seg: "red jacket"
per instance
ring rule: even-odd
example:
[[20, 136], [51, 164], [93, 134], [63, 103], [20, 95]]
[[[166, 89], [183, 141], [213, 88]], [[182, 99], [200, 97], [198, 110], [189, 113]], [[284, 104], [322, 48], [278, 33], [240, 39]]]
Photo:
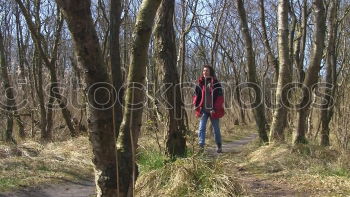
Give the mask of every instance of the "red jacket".
[[214, 112], [212, 113], [211, 114], [211, 118], [217, 119], [223, 117], [225, 113], [224, 108], [224, 101], [223, 90], [221, 85], [216, 78], [210, 78], [206, 80], [203, 76], [198, 79], [198, 83], [195, 88], [195, 92], [193, 98], [193, 104], [195, 107], [195, 115], [198, 117], [202, 116], [201, 115], [201, 111], [203, 107], [204, 103], [205, 91], [206, 84], [210, 83], [211, 84], [210, 89], [210, 94], [212, 95], [213, 101], [213, 108]]

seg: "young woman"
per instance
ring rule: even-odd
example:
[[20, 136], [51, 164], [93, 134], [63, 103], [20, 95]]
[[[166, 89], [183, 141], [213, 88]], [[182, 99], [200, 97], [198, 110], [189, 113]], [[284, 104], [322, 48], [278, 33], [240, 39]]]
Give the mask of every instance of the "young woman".
[[217, 145], [217, 152], [220, 153], [222, 152], [222, 145], [220, 128], [219, 123], [219, 118], [223, 117], [224, 113], [224, 103], [223, 90], [221, 85], [216, 78], [214, 69], [208, 65], [203, 65], [202, 77], [199, 77], [198, 83], [195, 89], [195, 93], [193, 99], [193, 103], [195, 107], [195, 113], [197, 117], [200, 117], [199, 130], [199, 145], [202, 150], [205, 144], [206, 126], [207, 120], [210, 118], [214, 131], [215, 141]]

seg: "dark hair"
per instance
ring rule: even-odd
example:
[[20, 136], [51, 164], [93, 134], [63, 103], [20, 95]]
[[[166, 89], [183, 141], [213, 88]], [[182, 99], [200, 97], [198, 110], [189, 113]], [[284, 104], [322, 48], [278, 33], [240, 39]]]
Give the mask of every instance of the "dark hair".
[[213, 77], [215, 77], [215, 71], [213, 67], [209, 65], [204, 65], [203, 68], [208, 68], [210, 72], [210, 76]]

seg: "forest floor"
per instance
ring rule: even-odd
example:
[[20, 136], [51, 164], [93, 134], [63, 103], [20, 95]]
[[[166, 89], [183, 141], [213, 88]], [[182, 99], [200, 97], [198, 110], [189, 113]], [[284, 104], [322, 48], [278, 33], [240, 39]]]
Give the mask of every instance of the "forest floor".
[[[290, 197], [299, 196], [310, 196], [304, 192], [300, 192], [296, 191], [288, 185], [275, 181], [271, 180], [267, 178], [260, 177], [252, 172], [250, 172], [246, 169], [238, 164], [239, 165], [230, 166], [230, 168], [226, 168], [231, 173], [236, 174], [238, 181], [242, 184], [246, 191], [245, 195], [250, 196], [292, 196]], [[223, 153], [239, 154], [242, 150], [243, 146], [251, 142], [256, 138], [257, 138], [257, 134], [253, 134], [242, 139], [230, 142], [223, 145]], [[210, 157], [216, 158], [221, 155], [216, 152], [216, 147], [211, 147], [207, 149], [207, 155]]]
[[0, 193], [0, 197], [83, 197], [94, 196], [95, 194], [95, 186], [93, 181], [81, 181], [75, 182], [67, 181], [66, 183], [54, 184], [46, 184], [39, 187], [29, 187], [20, 189], [16, 191]]
[[[228, 187], [234, 183], [240, 192], [232, 195], [245, 196], [345, 196], [350, 193], [350, 180], [348, 174], [336, 178], [337, 189], [333, 187], [328, 190], [328, 186], [322, 185], [324, 181], [332, 182], [333, 179], [314, 177], [312, 179], [310, 174], [300, 173], [300, 177], [292, 175], [296, 171], [284, 166], [283, 162], [275, 159], [278, 157], [284, 159], [281, 155], [284, 151], [289, 150], [289, 147], [283, 149], [279, 148], [263, 147], [262, 150], [258, 149], [257, 135], [248, 132], [239, 139], [235, 138], [228, 139], [224, 139], [222, 154], [216, 153], [216, 148], [212, 145], [207, 147], [204, 153], [201, 161], [209, 162], [207, 170], [213, 167], [212, 163], [220, 161], [221, 171], [216, 178], [209, 177], [209, 179], [222, 179]], [[36, 183], [28, 184], [15, 183], [10, 187], [1, 186], [8, 184], [12, 178], [3, 176], [12, 176], [5, 171], [13, 169], [9, 165], [14, 165], [18, 167], [21, 162], [29, 169], [33, 168], [27, 163], [23, 161], [4, 160], [0, 159], [0, 169], [8, 175], [0, 176], [0, 197], [25, 197], [29, 196], [42, 197], [79, 197], [94, 196], [95, 192], [94, 182], [92, 180], [92, 170], [91, 163], [87, 163], [88, 157], [82, 158], [84, 154], [91, 154], [87, 146], [79, 156], [74, 157], [74, 162], [80, 159], [82, 163], [76, 163], [75, 166], [68, 165], [70, 171], [64, 169], [64, 173], [67, 173], [76, 178], [68, 178], [60, 173], [54, 166], [58, 164], [46, 163], [50, 160], [55, 159], [61, 162], [66, 159], [61, 156], [57, 156], [40, 161], [41, 165], [40, 170], [31, 175], [29, 174], [23, 176], [27, 177], [32, 175], [35, 180], [39, 173], [57, 170], [54, 175], [50, 174], [42, 175], [42, 178], [50, 177], [49, 182], [43, 180]], [[147, 190], [147, 186], [142, 184], [149, 184], [149, 179], [152, 173], [156, 176], [157, 170], [147, 171], [142, 176], [142, 165], [140, 181], [145, 183], [138, 183], [135, 189]], [[137, 196], [152, 196], [152, 192], [156, 189], [152, 186], [149, 193], [140, 193], [136, 192]], [[183, 166], [186, 171], [191, 171], [185, 162], [178, 164]], [[198, 196], [195, 190], [185, 196]], [[203, 178], [199, 178], [196, 183], [208, 184], [203, 181]], [[83, 141], [88, 144], [86, 137], [82, 137], [77, 141]], [[215, 196], [215, 188], [207, 194]], [[181, 190], [179, 194], [173, 191], [173, 196], [182, 196]], [[79, 143], [71, 142], [75, 147], [79, 147]], [[159, 183], [155, 187], [164, 187], [163, 183]], [[235, 179], [233, 183], [230, 175], [233, 175]], [[81, 171], [83, 165], [88, 168]], [[60, 181], [52, 182], [56, 177]], [[307, 183], [303, 180], [310, 178]], [[313, 180], [320, 180], [322, 184], [315, 181]], [[160, 196], [169, 196], [164, 193]], [[36, 157], [31, 157], [32, 162]], [[154, 182], [158, 181], [153, 177]], [[42, 166], [47, 164], [49, 167]], [[318, 188], [312, 188], [313, 185]], [[204, 189], [200, 187], [198, 190]], [[62, 154], [67, 156], [67, 153]], [[159, 195], [154, 193], [155, 196]]]

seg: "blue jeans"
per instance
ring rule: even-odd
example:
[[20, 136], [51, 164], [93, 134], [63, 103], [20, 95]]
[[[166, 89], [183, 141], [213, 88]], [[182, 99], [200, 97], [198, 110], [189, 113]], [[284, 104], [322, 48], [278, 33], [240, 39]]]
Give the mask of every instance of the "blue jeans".
[[219, 124], [219, 119], [213, 119], [211, 118], [210, 117], [210, 113], [206, 112], [202, 112], [202, 114], [199, 125], [199, 133], [198, 138], [199, 136], [199, 145], [203, 145], [204, 147], [205, 143], [206, 129], [207, 120], [210, 118], [212, 126], [214, 130], [214, 135], [216, 144], [220, 144], [222, 143], [221, 138], [221, 136]]

